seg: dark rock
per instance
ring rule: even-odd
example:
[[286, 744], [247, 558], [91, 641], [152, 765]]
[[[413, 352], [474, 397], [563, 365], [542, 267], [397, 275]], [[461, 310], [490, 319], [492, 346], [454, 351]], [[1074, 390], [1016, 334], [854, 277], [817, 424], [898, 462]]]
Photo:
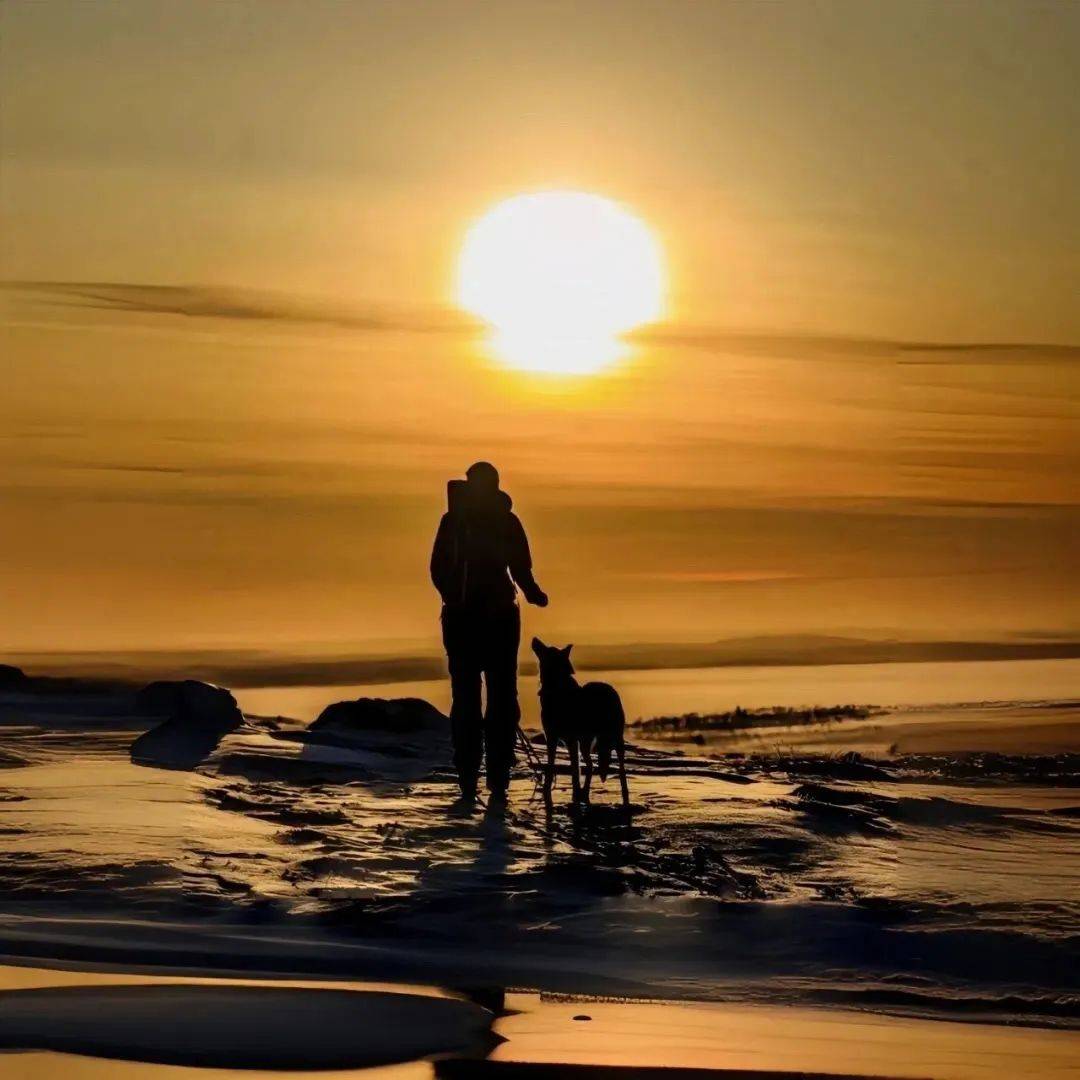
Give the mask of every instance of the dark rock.
[[305, 730], [292, 738], [306, 745], [303, 759], [325, 771], [327, 748], [346, 750], [349, 754], [339, 758], [340, 764], [359, 770], [358, 778], [412, 781], [428, 775], [451, 760], [449, 718], [425, 700], [413, 698], [391, 699], [362, 698], [332, 704]]
[[12, 690], [26, 687], [30, 683], [30, 679], [20, 668], [10, 665], [6, 665], [0, 664], [0, 689], [7, 690]]
[[157, 681], [146, 685], [136, 696], [136, 707], [142, 712], [184, 722], [195, 727], [222, 727], [233, 729], [243, 723], [243, 717], [233, 696], [227, 689], [195, 680]]
[[328, 706], [308, 728], [309, 732], [334, 732], [345, 735], [365, 735], [379, 733], [394, 735], [413, 735], [432, 730], [446, 730], [449, 720], [426, 700], [415, 698], [383, 699], [379, 698], [360, 698], [353, 701], [341, 701]]
[[136, 707], [140, 712], [165, 717], [164, 722], [135, 739], [130, 749], [132, 761], [137, 764], [155, 767], [188, 770], [195, 768], [214, 750], [225, 735], [237, 729], [243, 722], [243, 716], [232, 694], [226, 689], [193, 680], [153, 682], [136, 694]]

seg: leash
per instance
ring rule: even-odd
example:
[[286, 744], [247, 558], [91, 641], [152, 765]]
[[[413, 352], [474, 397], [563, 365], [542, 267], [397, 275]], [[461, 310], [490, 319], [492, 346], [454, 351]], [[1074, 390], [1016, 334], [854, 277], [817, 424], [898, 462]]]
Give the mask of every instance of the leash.
[[[526, 764], [533, 777], [534, 785], [532, 798], [536, 797], [541, 791], [545, 778], [545, 771], [538, 754], [519, 725], [516, 730], [516, 743], [523, 752], [526, 760]], [[489, 802], [477, 793], [475, 802], [486, 810]]]
[[533, 775], [534, 783], [534, 797], [541, 790], [545, 777], [545, 771], [535, 748], [530, 740], [519, 725], [516, 730], [516, 740], [518, 745], [522, 749], [528, 766]]

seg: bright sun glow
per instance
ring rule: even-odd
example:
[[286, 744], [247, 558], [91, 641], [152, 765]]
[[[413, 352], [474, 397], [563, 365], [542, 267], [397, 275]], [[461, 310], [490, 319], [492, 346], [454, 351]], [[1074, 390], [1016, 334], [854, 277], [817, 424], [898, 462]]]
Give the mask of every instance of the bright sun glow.
[[642, 221], [616, 203], [597, 195], [571, 191], [554, 191], [519, 195], [497, 204], [468, 230], [459, 261], [457, 297], [461, 306], [490, 325], [492, 351], [509, 366], [525, 370], [576, 374], [593, 372], [613, 362], [626, 351], [618, 336], [633, 328], [658, 318], [662, 310], [663, 274], [661, 254], [656, 240]]

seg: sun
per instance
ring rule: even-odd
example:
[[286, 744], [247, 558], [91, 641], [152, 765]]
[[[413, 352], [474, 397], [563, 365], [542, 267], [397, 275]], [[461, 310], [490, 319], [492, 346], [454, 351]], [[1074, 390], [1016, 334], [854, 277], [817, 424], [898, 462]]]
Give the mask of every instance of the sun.
[[544, 191], [515, 196], [498, 203], [475, 222], [466, 234], [458, 263], [457, 303], [489, 325], [491, 350], [504, 364], [523, 370], [570, 374], [593, 373], [617, 360], [627, 350], [619, 335], [660, 317], [663, 305], [663, 262], [659, 245], [648, 227], [625, 207], [599, 195], [577, 191]]

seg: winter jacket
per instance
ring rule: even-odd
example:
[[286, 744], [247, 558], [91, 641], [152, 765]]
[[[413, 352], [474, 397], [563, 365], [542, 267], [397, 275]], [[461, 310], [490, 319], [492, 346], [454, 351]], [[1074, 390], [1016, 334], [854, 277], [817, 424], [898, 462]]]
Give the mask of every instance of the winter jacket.
[[524, 528], [512, 509], [512, 501], [505, 492], [497, 491], [480, 498], [464, 482], [459, 482], [458, 498], [451, 487], [451, 508], [441, 519], [435, 539], [430, 563], [431, 579], [445, 604], [488, 609], [513, 604], [516, 600], [515, 582], [529, 600], [541, 592], [533, 576], [531, 556]]

